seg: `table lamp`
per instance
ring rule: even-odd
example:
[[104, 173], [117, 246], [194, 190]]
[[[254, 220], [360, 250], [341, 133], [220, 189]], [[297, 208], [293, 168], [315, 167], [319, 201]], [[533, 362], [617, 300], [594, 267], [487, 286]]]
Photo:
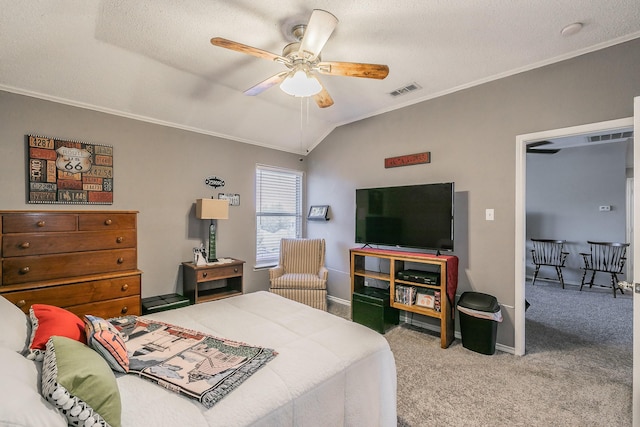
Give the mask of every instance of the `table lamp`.
[[216, 244], [215, 240], [217, 220], [220, 219], [228, 219], [229, 215], [229, 204], [228, 200], [222, 199], [196, 199], [196, 217], [199, 219], [207, 219], [211, 220], [209, 231], [209, 237], [208, 262], [216, 262]]

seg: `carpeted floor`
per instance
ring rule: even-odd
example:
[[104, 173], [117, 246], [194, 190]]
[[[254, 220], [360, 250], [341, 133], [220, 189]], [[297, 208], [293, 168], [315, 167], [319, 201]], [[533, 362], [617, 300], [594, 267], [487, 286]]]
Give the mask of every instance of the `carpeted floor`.
[[396, 359], [398, 378], [398, 426], [631, 426], [632, 353], [632, 297], [628, 294], [614, 299], [610, 289], [596, 288], [579, 292], [577, 287], [569, 285], [563, 291], [557, 283], [540, 281], [533, 288], [527, 283], [526, 294], [531, 305], [526, 315], [527, 355], [520, 357], [501, 352], [488, 356], [465, 349], [457, 338], [448, 349], [440, 349], [438, 335], [408, 326], [396, 327], [385, 334]]

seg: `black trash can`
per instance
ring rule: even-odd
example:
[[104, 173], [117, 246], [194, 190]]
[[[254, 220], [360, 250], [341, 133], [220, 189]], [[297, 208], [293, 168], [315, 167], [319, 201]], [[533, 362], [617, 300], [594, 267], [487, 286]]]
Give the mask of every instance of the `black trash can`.
[[501, 309], [496, 298], [487, 294], [476, 292], [464, 292], [459, 299], [457, 307], [459, 313], [461, 334], [463, 347], [482, 354], [491, 355], [495, 353], [496, 338], [497, 332], [497, 324], [502, 321]]

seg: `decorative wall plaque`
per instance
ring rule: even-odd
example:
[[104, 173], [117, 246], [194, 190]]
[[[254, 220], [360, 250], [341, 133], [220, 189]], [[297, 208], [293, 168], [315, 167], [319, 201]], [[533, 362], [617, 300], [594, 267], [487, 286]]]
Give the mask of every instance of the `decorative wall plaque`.
[[235, 194], [231, 193], [218, 193], [218, 199], [224, 199], [229, 201], [229, 206], [239, 206], [240, 204], [240, 195], [236, 193]]
[[389, 168], [420, 164], [430, 163], [430, 152], [423, 152], [421, 153], [412, 154], [389, 158], [385, 158], [385, 168]]
[[113, 146], [91, 144], [74, 141], [31, 135], [26, 135], [27, 145], [28, 169], [28, 203], [49, 204], [113, 204]]
[[215, 189], [216, 189], [225, 185], [225, 181], [221, 178], [216, 176], [210, 176], [206, 178], [205, 179], [205, 185], [206, 185]]

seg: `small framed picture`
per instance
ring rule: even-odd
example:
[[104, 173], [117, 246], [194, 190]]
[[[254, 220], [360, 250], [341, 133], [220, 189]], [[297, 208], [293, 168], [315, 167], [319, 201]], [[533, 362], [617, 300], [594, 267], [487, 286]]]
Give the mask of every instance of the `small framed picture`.
[[416, 298], [416, 305], [423, 307], [429, 308], [433, 309], [435, 306], [435, 296], [428, 293], [420, 292], [418, 292]]
[[315, 206], [311, 206], [308, 215], [307, 219], [310, 220], [328, 220], [327, 216], [329, 207], [328, 205], [317, 205]]

